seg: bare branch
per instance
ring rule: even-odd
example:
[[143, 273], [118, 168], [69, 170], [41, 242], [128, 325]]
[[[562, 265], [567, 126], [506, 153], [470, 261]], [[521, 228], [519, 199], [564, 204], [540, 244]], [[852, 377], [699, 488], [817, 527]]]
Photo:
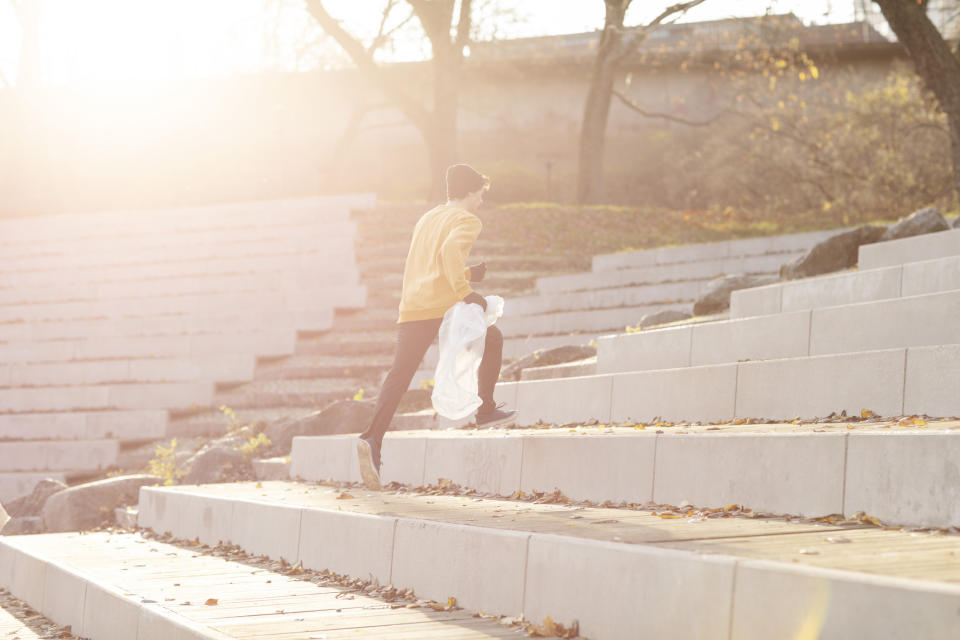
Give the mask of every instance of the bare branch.
[[668, 7], [651, 22], [633, 30], [633, 36], [632, 40], [617, 57], [617, 63], [621, 62], [634, 53], [639, 46], [645, 41], [649, 34], [655, 30], [670, 18], [676, 15], [678, 19], [683, 14], [707, 0], [688, 0], [690, 1], [675, 4]]
[[455, 42], [454, 45], [457, 53], [461, 56], [465, 47], [469, 44], [472, 27], [472, 0], [461, 0], [460, 11]]
[[731, 111], [729, 107], [722, 110], [706, 121], [691, 121], [681, 117], [670, 114], [649, 112], [642, 108], [634, 101], [629, 98], [620, 91], [614, 90], [613, 95], [629, 108], [647, 118], [656, 118], [678, 123], [693, 127], [702, 127], [711, 125], [725, 115]]

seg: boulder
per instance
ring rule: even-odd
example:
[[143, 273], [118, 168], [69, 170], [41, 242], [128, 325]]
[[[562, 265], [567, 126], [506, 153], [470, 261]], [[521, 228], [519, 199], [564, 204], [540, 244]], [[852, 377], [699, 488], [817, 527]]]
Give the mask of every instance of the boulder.
[[950, 226], [936, 207], [929, 207], [917, 211], [899, 221], [887, 229], [880, 241], [887, 241], [951, 229]]
[[506, 381], [515, 381], [520, 380], [522, 371], [527, 368], [549, 366], [582, 360], [596, 355], [596, 348], [588, 345], [567, 345], [550, 349], [537, 350], [516, 360], [501, 371], [500, 379]]
[[234, 481], [253, 478], [252, 467], [246, 455], [236, 448], [215, 441], [203, 448], [188, 461], [189, 469], [182, 480], [182, 484], [205, 484]]
[[691, 318], [693, 314], [683, 311], [670, 309], [644, 315], [640, 320], [639, 324], [640, 328], [644, 329], [650, 327], [686, 320]]
[[37, 483], [31, 493], [9, 502], [5, 506], [11, 517], [24, 517], [39, 516], [45, 503], [49, 497], [68, 488], [66, 484], [58, 480], [47, 478]]
[[23, 516], [21, 517], [12, 517], [0, 531], [4, 535], [21, 535], [43, 533], [43, 521], [41, 516]]
[[785, 280], [809, 277], [850, 268], [856, 265], [858, 260], [858, 250], [860, 246], [877, 242], [886, 233], [886, 227], [879, 226], [864, 225], [855, 229], [835, 235], [819, 243], [812, 248], [805, 255], [790, 263], [784, 264], [780, 269], [780, 277]]
[[42, 514], [44, 529], [49, 532], [75, 531], [91, 529], [104, 524], [113, 524], [116, 508], [138, 503], [139, 488], [146, 485], [155, 485], [164, 482], [160, 477], [149, 475], [132, 475], [116, 477], [79, 485], [57, 492], [49, 497], [43, 507]]
[[693, 313], [698, 316], [719, 313], [729, 309], [731, 293], [737, 290], [761, 286], [774, 282], [775, 278], [767, 276], [738, 275], [734, 276], [722, 276], [713, 280], [708, 283], [704, 292], [694, 304]]
[[266, 427], [265, 433], [272, 443], [270, 451], [275, 455], [286, 455], [290, 453], [292, 445], [292, 439], [297, 436], [326, 435], [352, 433], [359, 433], [365, 430], [372, 420], [374, 411], [374, 403], [370, 401], [343, 400], [333, 403], [321, 411], [315, 412], [300, 418], [276, 421]]
[[432, 387], [425, 389], [409, 389], [402, 396], [397, 409], [397, 413], [409, 413], [432, 409]]
[[954, 219], [952, 227], [955, 229], [960, 229], [960, 216], [958, 216], [958, 217]]

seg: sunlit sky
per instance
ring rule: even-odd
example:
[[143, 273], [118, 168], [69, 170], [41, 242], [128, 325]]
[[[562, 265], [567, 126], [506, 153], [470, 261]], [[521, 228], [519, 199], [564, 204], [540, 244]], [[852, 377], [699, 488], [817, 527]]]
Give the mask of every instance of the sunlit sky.
[[[302, 0], [25, 0], [36, 4], [39, 78], [43, 84], [83, 86], [130, 84], [158, 87], [188, 77], [254, 73], [266, 70], [302, 71], [341, 63], [343, 56], [307, 14]], [[591, 31], [603, 26], [603, 2], [596, 0], [477, 0], [480, 38], [506, 38]], [[792, 12], [808, 23], [846, 22], [854, 19], [854, 0], [708, 0], [682, 18], [691, 21]], [[11, 0], [0, 0], [0, 87], [16, 82], [22, 30]], [[386, 0], [327, 0], [327, 9], [353, 32], [372, 37]], [[427, 53], [414, 23], [409, 23], [400, 33], [393, 47], [380, 53], [383, 59], [405, 60], [423, 58]], [[636, 0], [628, 15], [628, 24], [639, 24], [652, 18], [674, 1]], [[404, 2], [399, 4], [393, 21], [400, 22], [410, 11]]]

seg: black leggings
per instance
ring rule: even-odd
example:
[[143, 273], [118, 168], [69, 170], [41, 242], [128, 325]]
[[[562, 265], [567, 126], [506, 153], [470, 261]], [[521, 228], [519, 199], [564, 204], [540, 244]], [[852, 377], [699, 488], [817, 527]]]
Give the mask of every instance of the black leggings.
[[[400, 402], [431, 343], [436, 339], [442, 318], [400, 323], [399, 327], [397, 348], [394, 362], [384, 382], [377, 400], [375, 412], [371, 425], [360, 437], [380, 443], [392, 419]], [[497, 327], [491, 326], [487, 328], [484, 352], [478, 371], [478, 393], [482, 401], [479, 414], [495, 410], [493, 397], [495, 385], [498, 380], [502, 361], [503, 335]]]

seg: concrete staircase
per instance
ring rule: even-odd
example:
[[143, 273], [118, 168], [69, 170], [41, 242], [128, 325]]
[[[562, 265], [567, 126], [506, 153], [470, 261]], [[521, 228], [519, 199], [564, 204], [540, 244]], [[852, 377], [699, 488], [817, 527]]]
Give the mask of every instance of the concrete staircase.
[[117, 465], [121, 447], [171, 435], [170, 415], [214, 407], [220, 386], [254, 380], [257, 359], [292, 354], [300, 331], [326, 331], [333, 323], [335, 309], [364, 307], [366, 294], [355, 267], [353, 241], [357, 225], [348, 217], [352, 207], [374, 208], [373, 196], [339, 196], [147, 211], [53, 216], [0, 221], [0, 500], [6, 501], [29, 492], [41, 476], [72, 480], [99, 474]]

